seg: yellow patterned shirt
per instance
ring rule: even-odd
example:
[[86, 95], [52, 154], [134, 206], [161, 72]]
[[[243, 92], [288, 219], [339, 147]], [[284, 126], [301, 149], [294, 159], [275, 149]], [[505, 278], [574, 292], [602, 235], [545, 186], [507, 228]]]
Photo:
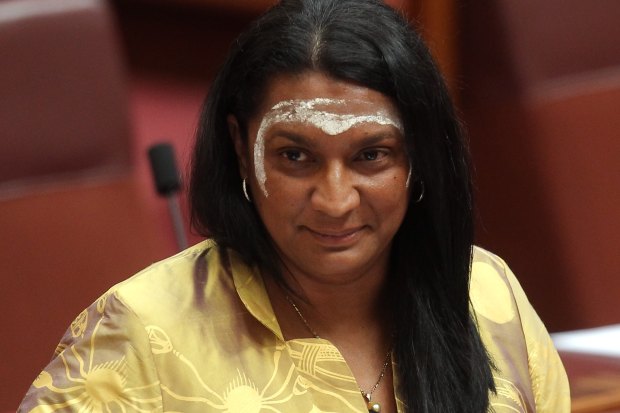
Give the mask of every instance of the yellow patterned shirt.
[[[354, 377], [337, 348], [324, 339], [284, 340], [259, 273], [243, 264], [234, 252], [221, 254], [213, 242], [207, 240], [175, 256], [155, 264], [111, 289], [77, 317], [68, 330], [51, 362], [33, 383], [18, 411], [28, 412], [217, 412], [236, 413], [281, 412], [367, 412]], [[528, 302], [516, 279], [500, 258], [476, 248], [472, 272], [471, 298], [483, 340], [498, 369], [496, 374], [497, 394], [490, 397], [496, 413], [512, 412], [569, 413], [568, 383], [562, 365], [545, 329]], [[401, 402], [397, 401], [399, 412], [406, 411]]]

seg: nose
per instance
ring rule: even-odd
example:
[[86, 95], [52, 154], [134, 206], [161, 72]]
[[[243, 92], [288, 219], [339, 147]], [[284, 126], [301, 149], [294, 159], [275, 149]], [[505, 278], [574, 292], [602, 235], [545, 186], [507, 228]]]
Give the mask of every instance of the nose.
[[336, 218], [344, 216], [360, 205], [360, 195], [355, 184], [354, 174], [343, 165], [339, 163], [326, 165], [324, 172], [317, 177], [317, 181], [311, 196], [311, 203], [314, 210], [322, 212], [328, 216]]

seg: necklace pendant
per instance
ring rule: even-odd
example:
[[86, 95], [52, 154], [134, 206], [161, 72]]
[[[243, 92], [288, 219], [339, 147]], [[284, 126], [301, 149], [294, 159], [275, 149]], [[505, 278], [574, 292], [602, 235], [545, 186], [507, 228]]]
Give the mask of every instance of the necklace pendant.
[[381, 411], [381, 407], [379, 403], [375, 402], [369, 402], [368, 401], [367, 406], [369, 413], [374, 412], [374, 413], [378, 413]]
[[362, 394], [367, 403], [367, 408], [369, 412], [370, 413], [380, 413], [381, 409], [381, 407], [379, 403], [371, 401], [371, 397], [372, 397], [370, 393], [362, 392]]

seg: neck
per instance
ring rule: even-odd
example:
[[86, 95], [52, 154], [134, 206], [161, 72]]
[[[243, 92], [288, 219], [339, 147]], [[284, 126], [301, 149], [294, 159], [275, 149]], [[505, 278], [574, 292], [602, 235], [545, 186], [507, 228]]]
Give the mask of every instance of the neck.
[[344, 326], [348, 323], [359, 325], [363, 319], [365, 322], [384, 321], [387, 314], [385, 276], [378, 280], [374, 279], [361, 279], [353, 283], [337, 286], [311, 282], [301, 283], [299, 289], [293, 288], [291, 297], [305, 314], [319, 324], [322, 330], [329, 330], [333, 327]]
[[[386, 264], [356, 277], [349, 278], [347, 282], [337, 283], [327, 281], [298, 272], [287, 271], [283, 276], [284, 285], [280, 285], [270, 278], [265, 280], [269, 294], [284, 335], [288, 338], [311, 337], [315, 331], [321, 338], [325, 338], [335, 343], [361, 339], [370, 340], [383, 347], [387, 346], [391, 333], [391, 310], [388, 289], [387, 262]], [[291, 304], [292, 300], [300, 313], [299, 315]], [[309, 329], [302, 319], [306, 319]]]

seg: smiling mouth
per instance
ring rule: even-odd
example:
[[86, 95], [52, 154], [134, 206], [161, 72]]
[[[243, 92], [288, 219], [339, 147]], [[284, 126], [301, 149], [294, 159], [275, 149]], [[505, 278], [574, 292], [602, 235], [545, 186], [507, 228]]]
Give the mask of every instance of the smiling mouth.
[[330, 230], [317, 230], [305, 227], [312, 236], [322, 242], [332, 244], [344, 244], [348, 243], [353, 242], [360, 236], [362, 231], [366, 227], [362, 226], [357, 227], [338, 231]]

